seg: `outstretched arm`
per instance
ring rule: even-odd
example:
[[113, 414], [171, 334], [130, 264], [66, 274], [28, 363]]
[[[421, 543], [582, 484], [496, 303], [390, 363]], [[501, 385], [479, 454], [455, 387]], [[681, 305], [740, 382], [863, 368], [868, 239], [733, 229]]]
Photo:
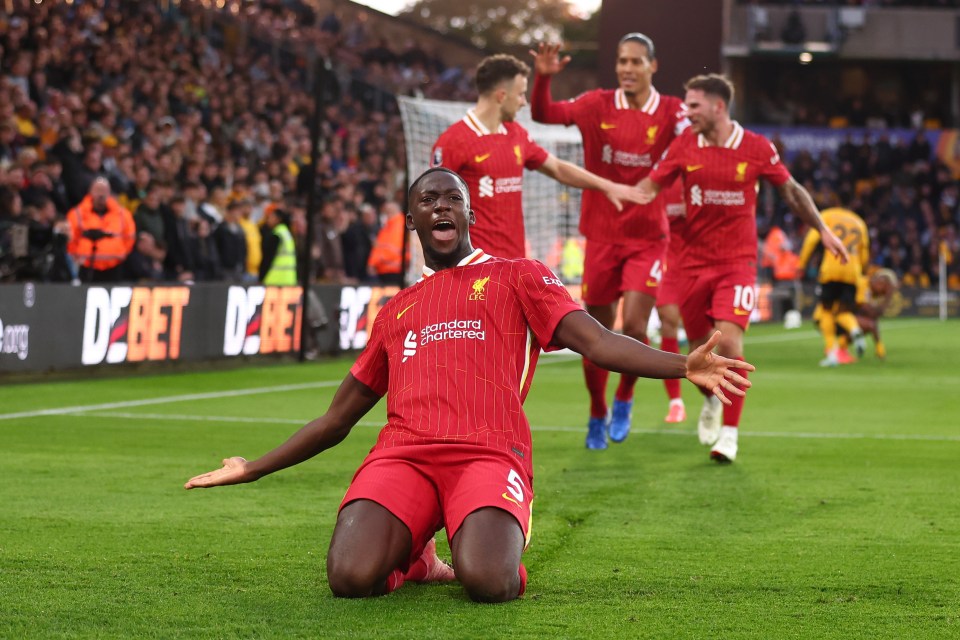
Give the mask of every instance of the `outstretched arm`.
[[647, 204], [653, 201], [656, 198], [662, 186], [648, 177], [646, 177], [637, 184], [636, 188], [640, 192], [642, 204]]
[[338, 389], [326, 413], [310, 422], [295, 433], [283, 444], [256, 460], [248, 461], [240, 457], [224, 459], [222, 468], [192, 478], [183, 486], [187, 489], [211, 487], [252, 482], [266, 475], [300, 463], [341, 442], [359, 420], [376, 405], [381, 396], [355, 378], [352, 374], [348, 374]]
[[849, 257], [847, 250], [842, 243], [824, 222], [812, 198], [806, 189], [791, 177], [788, 181], [778, 186], [778, 190], [792, 212], [812, 228], [819, 232], [823, 246], [844, 264], [848, 261]]
[[534, 69], [535, 73], [533, 87], [531, 95], [531, 114], [534, 121], [552, 124], [564, 124], [568, 125], [572, 123], [571, 107], [569, 103], [559, 103], [552, 100], [550, 89], [550, 77], [561, 71], [571, 60], [570, 56], [559, 57], [560, 45], [540, 43], [537, 50], [529, 52], [534, 59]]
[[600, 367], [610, 370], [650, 378], [680, 378], [685, 377], [695, 384], [709, 390], [726, 404], [731, 404], [724, 391], [741, 396], [745, 393], [735, 385], [745, 388], [751, 386], [750, 382], [735, 372], [734, 368], [754, 371], [754, 366], [742, 361], [725, 358], [711, 352], [720, 340], [720, 332], [715, 332], [706, 343], [686, 356], [664, 352], [647, 346], [632, 338], [609, 331], [583, 311], [576, 311], [566, 315], [559, 323], [554, 333], [554, 343], [572, 349]]
[[565, 185], [581, 189], [593, 189], [603, 192], [619, 211], [623, 209], [623, 201], [638, 203], [642, 202], [643, 195], [634, 187], [628, 185], [617, 183], [601, 177], [568, 161], [562, 160], [550, 153], [547, 159], [538, 170]]

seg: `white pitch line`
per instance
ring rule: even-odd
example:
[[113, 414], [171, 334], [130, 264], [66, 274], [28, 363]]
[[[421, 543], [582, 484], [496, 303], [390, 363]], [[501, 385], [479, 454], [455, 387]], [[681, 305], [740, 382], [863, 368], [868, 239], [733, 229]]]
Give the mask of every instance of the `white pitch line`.
[[[74, 406], [4, 414], [0, 414], [0, 421], [12, 419], [71, 414], [82, 412], [163, 404], [188, 401], [220, 398], [338, 386], [343, 380], [336, 380], [277, 386], [162, 397], [102, 404]], [[795, 334], [764, 336], [744, 339], [747, 344], [775, 342], [784, 342], [809, 339], [819, 334], [810, 331]], [[556, 355], [540, 361], [537, 366], [563, 363], [578, 359], [581, 356], [571, 353], [561, 352]], [[894, 323], [884, 327], [884, 331], [926, 324], [931, 320], [917, 320]]]
[[[748, 437], [803, 439], [832, 439], [960, 442], [960, 436], [917, 434], [876, 434], [854, 433], [778, 432], [744, 430], [741, 436]], [[74, 417], [97, 417], [142, 420], [165, 420], [187, 422], [221, 422], [305, 425], [308, 420], [273, 418], [254, 418], [246, 416], [215, 416], [172, 414], [149, 414], [114, 412], [77, 412]], [[630, 432], [648, 435], [692, 436], [695, 431], [688, 429], [634, 429]], [[535, 432], [559, 432], [582, 433], [585, 429], [581, 427], [534, 425], [530, 428]], [[358, 426], [381, 428], [383, 421], [359, 421]]]
[[46, 416], [75, 414], [82, 412], [153, 405], [200, 400], [223, 398], [269, 393], [310, 389], [338, 386], [342, 381], [338, 380], [254, 388], [160, 397], [100, 404], [56, 408], [14, 413], [0, 414], [0, 420]]

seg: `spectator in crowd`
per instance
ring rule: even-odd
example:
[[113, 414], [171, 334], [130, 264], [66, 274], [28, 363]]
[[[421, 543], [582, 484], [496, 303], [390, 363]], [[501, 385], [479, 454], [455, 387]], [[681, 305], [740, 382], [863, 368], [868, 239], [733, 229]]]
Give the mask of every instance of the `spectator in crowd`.
[[377, 236], [375, 244], [370, 254], [368, 264], [371, 270], [376, 274], [381, 285], [403, 286], [403, 254], [407, 230], [405, 216], [399, 206], [394, 203], [389, 203], [384, 206], [384, 211], [387, 216], [386, 221]]
[[67, 216], [70, 227], [70, 239], [67, 251], [80, 267], [80, 280], [95, 282], [118, 282], [124, 280], [123, 263], [135, 246], [136, 228], [132, 214], [112, 197], [109, 182], [100, 176], [92, 181], [89, 192], [78, 205], [71, 209]]
[[161, 208], [161, 184], [153, 182], [148, 186], [145, 198], [139, 204], [134, 215], [134, 219], [138, 233], [146, 232], [152, 235], [155, 241], [163, 241], [166, 236], [164, 225], [164, 217]]
[[282, 209], [274, 209], [267, 216], [265, 220], [263, 239], [262, 260], [260, 267], [260, 280], [267, 285], [291, 286], [297, 284], [297, 266], [295, 242], [290, 231], [291, 218], [289, 213]]
[[138, 231], [136, 244], [134, 250], [130, 255], [125, 263], [126, 279], [145, 283], [160, 282], [164, 280], [164, 262], [166, 254], [165, 244], [148, 231]]
[[221, 272], [226, 280], [236, 282], [248, 282], [252, 280], [246, 272], [247, 252], [247, 239], [241, 223], [243, 206], [240, 201], [234, 200], [227, 205], [224, 219], [214, 232], [214, 238], [219, 256]]
[[[352, 280], [359, 282], [366, 282], [371, 280], [368, 270], [367, 264], [379, 231], [378, 216], [377, 211], [373, 204], [365, 203], [360, 206], [358, 217], [350, 222], [342, 237], [345, 275]], [[396, 203], [384, 203], [384, 209], [390, 205], [397, 207]]]

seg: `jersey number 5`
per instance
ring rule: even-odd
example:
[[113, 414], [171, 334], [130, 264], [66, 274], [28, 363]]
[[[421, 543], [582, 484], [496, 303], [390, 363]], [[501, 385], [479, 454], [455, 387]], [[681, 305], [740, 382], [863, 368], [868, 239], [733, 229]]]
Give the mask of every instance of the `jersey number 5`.
[[524, 487], [523, 482], [519, 474], [515, 470], [511, 469], [507, 479], [508, 484], [507, 491], [515, 498], [518, 503], [522, 503], [524, 500]]

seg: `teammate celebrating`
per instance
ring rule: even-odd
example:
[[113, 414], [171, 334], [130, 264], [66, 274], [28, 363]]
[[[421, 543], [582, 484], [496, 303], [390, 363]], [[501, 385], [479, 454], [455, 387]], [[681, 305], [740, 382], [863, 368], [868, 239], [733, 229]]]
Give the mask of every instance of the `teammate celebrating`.
[[[651, 83], [658, 66], [653, 42], [642, 33], [628, 33], [619, 42], [616, 66], [619, 88], [615, 90], [593, 90], [567, 102], [552, 102], [549, 79], [564, 68], [571, 58], [559, 58], [559, 45], [541, 44], [535, 53], [535, 79], [531, 106], [533, 118], [539, 122], [577, 126], [582, 134], [586, 169], [613, 181], [635, 184], [645, 177], [671, 141], [689, 125], [681, 99], [660, 94]], [[607, 328], [613, 328], [618, 302], [623, 297], [623, 332], [630, 336], [647, 343], [647, 327], [664, 271], [669, 229], [662, 197], [648, 204], [616, 208], [593, 192], [583, 194], [579, 229], [586, 241], [582, 296], [588, 312]], [[586, 447], [597, 449], [607, 448], [607, 409], [606, 392], [608, 372], [584, 359], [584, 374], [591, 401]], [[635, 378], [621, 375], [609, 421], [609, 437], [615, 442], [622, 442], [629, 434]], [[669, 421], [685, 419], [679, 384], [667, 384], [671, 405]]]
[[[687, 217], [680, 286], [685, 293], [679, 309], [692, 347], [702, 345], [715, 327], [723, 334], [717, 352], [729, 358], [742, 359], [743, 335], [756, 302], [756, 263], [758, 247], [755, 212], [758, 179], [763, 178], [774, 184], [791, 210], [802, 220], [819, 231], [824, 248], [844, 261], [848, 258], [844, 246], [824, 223], [809, 193], [791, 177], [772, 144], [762, 136], [748, 131], [731, 118], [729, 110], [735, 89], [724, 76], [712, 74], [694, 77], [685, 84], [687, 112], [692, 130], [675, 140], [647, 178], [639, 186], [652, 201], [661, 187], [679, 177], [683, 180]], [[698, 433], [701, 443], [712, 446], [710, 457], [719, 462], [733, 462], [738, 452], [738, 428], [743, 406], [740, 396], [723, 408], [707, 394], [698, 422]]]
[[687, 357], [661, 352], [604, 329], [576, 304], [553, 273], [538, 261], [497, 259], [471, 247], [469, 228], [475, 219], [465, 181], [448, 169], [430, 169], [411, 185], [406, 226], [416, 231], [425, 250], [424, 278], [389, 301], [377, 316], [369, 343], [336, 393], [326, 414], [307, 424], [284, 444], [255, 461], [227, 458], [222, 468], [190, 479], [186, 489], [243, 483], [304, 461], [343, 440], [355, 424], [386, 394], [388, 420], [343, 499], [327, 558], [328, 582], [335, 596], [363, 597], [388, 593], [407, 581], [442, 581], [454, 578], [434, 554], [433, 533], [446, 526], [456, 576], [473, 600], [491, 602], [511, 600], [524, 592], [527, 577], [520, 557], [529, 540], [533, 499], [531, 433], [522, 405], [531, 383], [540, 350], [568, 347], [583, 353], [604, 367], [649, 377], [683, 377], [713, 391], [719, 402], [729, 402], [725, 394], [740, 395], [749, 383], [731, 368], [753, 369], [710, 352], [720, 338], [719, 333]]
[[524, 128], [513, 120], [526, 103], [529, 67], [514, 56], [499, 54], [485, 58], [478, 67], [475, 80], [479, 96], [476, 107], [467, 112], [462, 120], [452, 125], [437, 139], [432, 150], [431, 166], [448, 168], [460, 174], [469, 186], [477, 221], [471, 232], [475, 244], [490, 255], [506, 258], [521, 258], [526, 256], [524, 223], [522, 209], [523, 169], [537, 170], [568, 186], [602, 192], [614, 208], [621, 209], [623, 201], [636, 202], [640, 196], [631, 186], [615, 183], [554, 156], [535, 143]]

